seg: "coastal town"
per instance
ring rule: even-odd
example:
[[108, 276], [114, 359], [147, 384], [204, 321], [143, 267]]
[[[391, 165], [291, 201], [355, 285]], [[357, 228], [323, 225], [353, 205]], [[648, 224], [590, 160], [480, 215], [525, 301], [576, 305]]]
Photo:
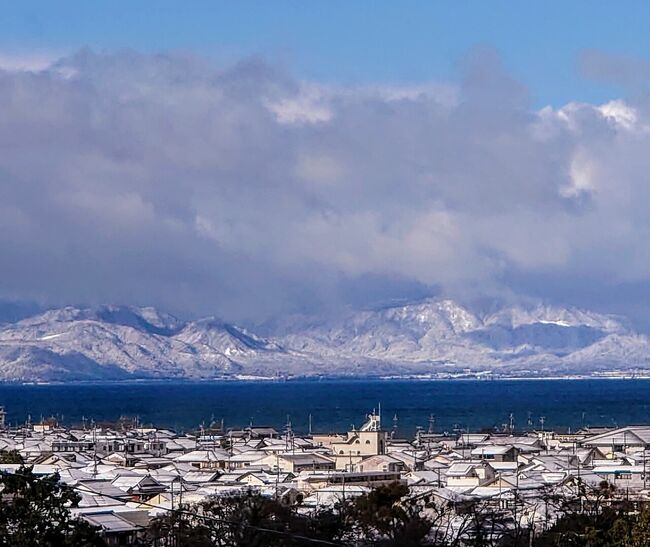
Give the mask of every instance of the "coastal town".
[[137, 420], [124, 418], [114, 424], [98, 424], [86, 420], [77, 427], [64, 427], [53, 418], [8, 427], [0, 410], [0, 452], [16, 455], [16, 463], [1, 463], [0, 472], [6, 476], [29, 467], [35, 476], [57, 476], [81, 497], [71, 513], [98, 529], [107, 545], [136, 545], [153, 518], [223, 496], [251, 490], [264, 497], [285, 500], [307, 515], [389, 484], [405, 484], [412, 499], [426, 499], [429, 507], [447, 508], [443, 525], [460, 535], [467, 518], [462, 509], [471, 501], [504, 516], [503, 525], [545, 531], [557, 520], [557, 500], [596, 499], [608, 487], [608, 503], [650, 501], [648, 448], [650, 443], [650, 425], [615, 428], [585, 428], [575, 431], [530, 430], [521, 433], [506, 423], [503, 430], [482, 432], [437, 432], [432, 418], [428, 429], [418, 429], [414, 438], [402, 439], [395, 428], [383, 427], [379, 409], [369, 413], [362, 424], [344, 433], [294, 432], [289, 420], [284, 428], [252, 426], [228, 429], [214, 422], [188, 434], [141, 424]]

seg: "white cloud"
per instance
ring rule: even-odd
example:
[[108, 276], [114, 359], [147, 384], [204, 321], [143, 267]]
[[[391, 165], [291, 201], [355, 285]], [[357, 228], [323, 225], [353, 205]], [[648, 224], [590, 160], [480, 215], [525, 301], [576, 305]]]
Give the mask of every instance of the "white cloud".
[[267, 104], [268, 109], [275, 114], [277, 121], [281, 124], [305, 124], [303, 123], [315, 124], [330, 121], [333, 114], [331, 108], [329, 107], [327, 98], [320, 87], [313, 85], [303, 85], [298, 93], [292, 96], [281, 98], [274, 102], [270, 100]]
[[637, 123], [637, 115], [635, 109], [621, 100], [614, 100], [602, 105], [598, 109], [602, 115], [628, 130], [633, 129]]
[[64, 301], [130, 301], [252, 319], [346, 299], [338, 284], [372, 279], [401, 280], [456, 293], [499, 291], [551, 295], [582, 284], [597, 292], [616, 283], [650, 283], [649, 157], [649, 115], [643, 104], [620, 100], [603, 105], [573, 104], [557, 109], [530, 110], [521, 87], [491, 61], [476, 63], [461, 85], [335, 87], [301, 82], [261, 62], [246, 62], [221, 70], [193, 58], [139, 54], [96, 55], [86, 51], [35, 72], [16, 70], [0, 73], [0, 102], [13, 105], [0, 116], [0, 190], [3, 195], [0, 238], [2, 296]]
[[36, 51], [17, 53], [6, 52], [0, 51], [0, 70], [15, 72], [40, 72], [51, 68], [65, 55], [61, 52], [43, 51]]
[[578, 198], [582, 195], [591, 193], [595, 190], [593, 180], [595, 167], [585, 150], [577, 149], [574, 154], [573, 158], [570, 165], [570, 183], [559, 189], [560, 194], [566, 198]]

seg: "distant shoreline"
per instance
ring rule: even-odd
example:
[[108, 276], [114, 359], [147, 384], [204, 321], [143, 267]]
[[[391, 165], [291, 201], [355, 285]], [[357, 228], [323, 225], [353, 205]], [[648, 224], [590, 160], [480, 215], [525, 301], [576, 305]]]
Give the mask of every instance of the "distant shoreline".
[[243, 377], [234, 376], [211, 378], [138, 378], [118, 380], [80, 380], [35, 382], [5, 381], [0, 381], [0, 387], [17, 386], [56, 386], [87, 385], [131, 385], [154, 384], [197, 384], [240, 383], [307, 383], [332, 382], [458, 382], [551, 381], [621, 380], [650, 380], [650, 371], [646, 374], [637, 375], [623, 374], [574, 375], [558, 376], [496, 376], [492, 375], [432, 376], [413, 375], [353, 376], [338, 375], [326, 376], [302, 376], [272, 377], [247, 375]]

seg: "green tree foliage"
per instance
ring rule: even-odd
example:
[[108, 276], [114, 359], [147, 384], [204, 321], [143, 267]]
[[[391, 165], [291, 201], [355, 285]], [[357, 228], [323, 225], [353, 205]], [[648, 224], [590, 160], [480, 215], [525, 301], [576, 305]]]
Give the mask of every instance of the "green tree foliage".
[[425, 541], [431, 530], [433, 522], [430, 518], [423, 516], [424, 506], [411, 500], [405, 499], [409, 492], [407, 485], [396, 482], [389, 485], [381, 486], [368, 493], [355, 498], [343, 507], [343, 514], [347, 521], [348, 539], [385, 547], [399, 546], [404, 547], [427, 545]]
[[577, 495], [565, 501], [560, 508], [561, 515], [550, 529], [540, 535], [534, 543], [535, 547], [575, 546], [580, 547], [650, 547], [650, 506], [646, 505], [636, 506], [630, 502], [616, 497], [616, 488], [604, 480], [596, 489], [587, 489], [584, 484], [578, 484]]
[[650, 546], [650, 507], [646, 505], [625, 537], [628, 542], [625, 547]]
[[336, 513], [328, 511], [305, 516], [297, 511], [297, 506], [288, 504], [281, 500], [262, 496], [252, 491], [248, 491], [240, 494], [221, 496], [192, 508], [184, 507], [156, 519], [149, 528], [147, 540], [150, 545], [162, 544], [171, 546], [208, 547], [235, 547], [292, 546], [313, 545], [312, 539], [319, 539], [325, 541], [335, 541], [342, 532], [343, 522]]
[[[605, 483], [593, 490], [579, 489], [576, 497], [561, 501], [560, 518], [545, 532], [536, 534], [528, 528], [517, 529], [511, 509], [498, 508], [485, 502], [469, 500], [452, 508], [447, 505], [437, 505], [427, 497], [412, 494], [404, 484], [394, 483], [379, 487], [363, 495], [342, 500], [331, 509], [312, 512], [300, 512], [300, 504], [262, 496], [252, 491], [218, 498], [194, 507], [186, 507], [155, 519], [148, 533], [148, 545], [171, 547], [296, 547], [333, 544], [360, 547], [425, 547], [650, 547], [650, 506], [641, 508], [614, 498], [614, 489]], [[452, 518], [456, 526], [448, 526]]]
[[106, 545], [94, 527], [83, 521], [71, 517], [70, 508], [77, 505], [80, 498], [73, 490], [60, 482], [58, 474], [42, 478], [34, 476], [30, 467], [21, 467], [16, 474], [0, 474], [0, 547], [100, 547]]
[[305, 513], [300, 512], [300, 504], [290, 504], [282, 500], [266, 497], [251, 491], [241, 494], [218, 497], [195, 508], [187, 508], [162, 516], [154, 521], [148, 532], [149, 545], [160, 545], [202, 547], [295, 547], [321, 544], [374, 545], [383, 547], [433, 545], [427, 538], [432, 528], [432, 520], [421, 515], [425, 503], [407, 501], [408, 487], [399, 483], [378, 487], [366, 494], [339, 502], [331, 509]]
[[210, 526], [205, 524], [205, 521], [191, 516], [189, 512], [184, 512], [188, 507], [182, 506], [180, 510], [167, 513], [163, 516], [154, 519], [148, 528], [144, 544], [154, 546], [163, 545], [166, 547], [208, 547], [215, 545], [212, 540], [212, 531]]
[[23, 465], [24, 461], [20, 453], [16, 450], [0, 450], [0, 464], [18, 464]]

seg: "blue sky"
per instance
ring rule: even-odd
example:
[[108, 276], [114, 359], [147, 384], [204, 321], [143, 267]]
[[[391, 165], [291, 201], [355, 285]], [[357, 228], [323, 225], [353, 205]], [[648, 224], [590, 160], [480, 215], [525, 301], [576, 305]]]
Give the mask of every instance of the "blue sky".
[[5, 3], [1, 14], [0, 51], [5, 54], [27, 54], [72, 51], [85, 46], [101, 51], [131, 48], [145, 53], [179, 49], [198, 53], [224, 63], [254, 54], [286, 66], [294, 75], [318, 81], [344, 84], [375, 83], [407, 84], [435, 80], [453, 81], [458, 75], [458, 66], [469, 49], [488, 46], [498, 50], [508, 71], [528, 86], [534, 105], [560, 105], [570, 101], [603, 102], [623, 95], [625, 91], [613, 84], [588, 80], [580, 76], [579, 60], [584, 51], [595, 50], [631, 58], [650, 58], [650, 2], [639, 0], [608, 2], [598, 0], [530, 1], [399, 1], [337, 1], [317, 2], [295, 1], [224, 2], [212, 1], [174, 2], [164, 0], [155, 2], [62, 0], [55, 2], [25, 0]]

